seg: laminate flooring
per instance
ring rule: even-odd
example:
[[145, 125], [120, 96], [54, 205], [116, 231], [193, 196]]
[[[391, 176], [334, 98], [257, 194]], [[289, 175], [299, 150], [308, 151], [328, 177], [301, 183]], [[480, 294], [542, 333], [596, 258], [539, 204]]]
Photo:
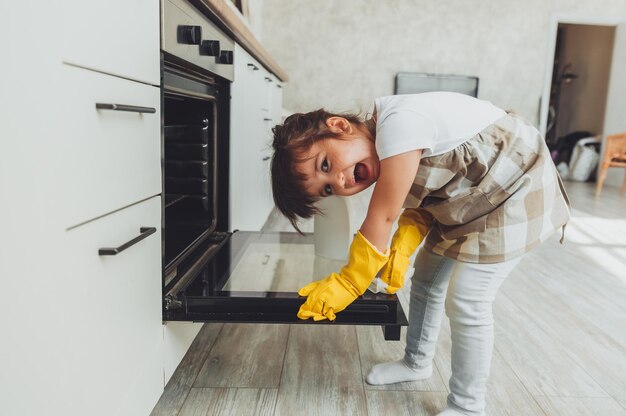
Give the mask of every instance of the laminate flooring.
[[[560, 246], [557, 235], [526, 256], [501, 288], [494, 306], [496, 337], [491, 376], [489, 381], [487, 414], [491, 416], [592, 416], [626, 416], [626, 197], [620, 196], [618, 188], [605, 187], [599, 200], [594, 198], [594, 184], [567, 182], [566, 186], [573, 206], [573, 217], [567, 228], [565, 244]], [[374, 364], [399, 358], [403, 355], [405, 329], [400, 342], [384, 341], [380, 327], [325, 325], [205, 324], [167, 386], [152, 416], [221, 415], [313, 416], [354, 415], [435, 415], [445, 404], [450, 374], [450, 333], [448, 321], [444, 319], [434, 362], [435, 370], [429, 380], [376, 387], [365, 384], [365, 377]], [[290, 230], [288, 222], [274, 213], [267, 221], [266, 230]], [[409, 281], [398, 295], [408, 311]], [[313, 231], [311, 222], [303, 224], [304, 231]]]

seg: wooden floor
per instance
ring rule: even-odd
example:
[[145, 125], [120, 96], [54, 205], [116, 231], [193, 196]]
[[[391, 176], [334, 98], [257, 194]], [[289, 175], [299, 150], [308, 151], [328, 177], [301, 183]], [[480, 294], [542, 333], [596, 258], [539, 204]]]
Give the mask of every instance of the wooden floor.
[[[575, 416], [579, 415], [626, 416], [626, 198], [621, 197], [617, 188], [605, 188], [599, 201], [593, 198], [593, 184], [566, 183], [573, 206], [573, 218], [567, 228], [566, 243], [561, 246], [555, 237], [527, 256], [504, 284], [495, 303], [496, 341], [488, 393], [488, 416], [516, 415]], [[152, 415], [279, 415], [283, 416], [384, 415], [435, 415], [445, 404], [450, 373], [450, 341], [449, 326], [445, 318], [435, 360], [436, 370], [430, 380], [379, 387], [368, 386], [363, 380], [374, 364], [402, 357], [404, 343], [383, 341], [381, 327], [311, 325], [206, 324], [170, 381]], [[278, 230], [287, 224], [271, 217], [268, 227]], [[399, 295], [407, 310], [408, 284]]]

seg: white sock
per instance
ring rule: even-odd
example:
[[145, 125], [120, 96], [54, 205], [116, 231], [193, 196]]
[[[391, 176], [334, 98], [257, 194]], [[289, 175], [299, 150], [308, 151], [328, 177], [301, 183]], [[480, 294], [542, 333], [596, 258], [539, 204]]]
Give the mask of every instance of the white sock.
[[432, 374], [432, 365], [422, 369], [414, 369], [410, 367], [402, 360], [379, 364], [374, 366], [366, 378], [367, 383], [371, 385], [382, 385], [403, 382], [420, 380], [429, 378]]

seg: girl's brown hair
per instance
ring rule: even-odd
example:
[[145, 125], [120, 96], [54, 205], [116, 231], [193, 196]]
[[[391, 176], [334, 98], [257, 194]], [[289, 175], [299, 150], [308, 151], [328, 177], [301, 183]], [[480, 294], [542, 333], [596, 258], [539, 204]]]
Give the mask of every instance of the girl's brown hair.
[[304, 160], [304, 154], [315, 143], [324, 139], [333, 138], [339, 138], [342, 134], [331, 131], [325, 121], [331, 117], [342, 117], [354, 124], [359, 124], [363, 122], [357, 114], [336, 114], [328, 112], [323, 109], [319, 109], [308, 113], [297, 113], [287, 117], [282, 125], [277, 125], [272, 129], [274, 154], [271, 163], [271, 179], [274, 203], [281, 213], [287, 217], [295, 229], [302, 234], [297, 222], [299, 218], [308, 218], [321, 211], [314, 205], [320, 198], [306, 193], [304, 185], [305, 175], [296, 171], [295, 165]]

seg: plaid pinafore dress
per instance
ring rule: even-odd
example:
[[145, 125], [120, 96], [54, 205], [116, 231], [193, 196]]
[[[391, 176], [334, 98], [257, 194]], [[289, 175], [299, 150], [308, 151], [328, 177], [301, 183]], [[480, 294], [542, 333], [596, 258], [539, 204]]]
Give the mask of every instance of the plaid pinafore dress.
[[424, 243], [425, 249], [439, 255], [469, 263], [494, 263], [506, 261], [522, 255], [538, 245], [567, 223], [570, 217], [570, 204], [545, 142], [538, 130], [519, 116], [508, 113], [470, 139], [450, 151], [440, 155], [422, 158], [413, 184], [404, 204], [404, 208], [418, 208], [428, 211], [434, 219], [434, 224]]

